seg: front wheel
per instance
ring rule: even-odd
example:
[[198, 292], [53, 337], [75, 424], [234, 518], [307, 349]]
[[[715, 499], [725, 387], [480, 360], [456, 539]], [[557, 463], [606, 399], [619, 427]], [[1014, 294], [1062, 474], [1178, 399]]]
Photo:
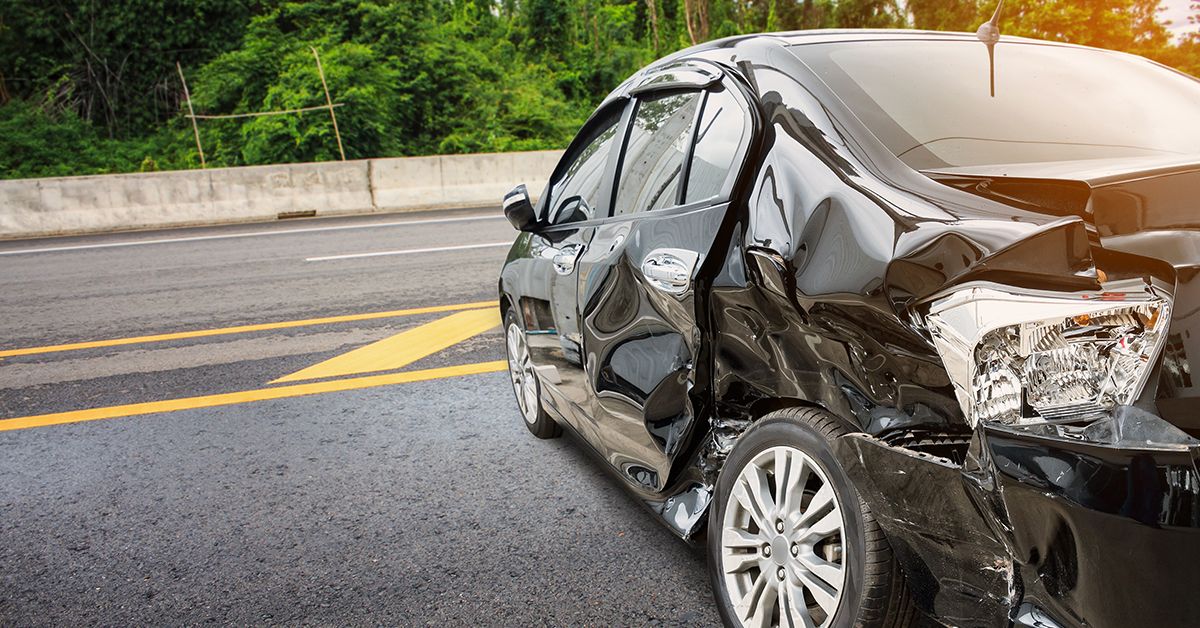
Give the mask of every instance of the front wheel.
[[525, 334], [512, 310], [505, 312], [504, 320], [506, 335], [506, 353], [510, 377], [518, 405], [526, 426], [536, 437], [543, 439], [555, 438], [561, 434], [561, 427], [542, 409], [540, 397], [540, 386], [528, 348]]
[[915, 621], [915, 613], [901, 573], [885, 537], [832, 454], [830, 441], [850, 431], [839, 419], [815, 409], [795, 408], [774, 412], [753, 425], [738, 440], [721, 471], [709, 523], [708, 544], [710, 578], [722, 618], [728, 626], [883, 627], [907, 626]]

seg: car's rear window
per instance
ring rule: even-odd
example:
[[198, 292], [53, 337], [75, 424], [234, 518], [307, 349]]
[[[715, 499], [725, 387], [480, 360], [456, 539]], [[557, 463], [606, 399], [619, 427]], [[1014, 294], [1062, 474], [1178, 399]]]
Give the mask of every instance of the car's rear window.
[[995, 46], [995, 96], [990, 94], [988, 50], [983, 43], [967, 40], [886, 40], [797, 45], [790, 49], [821, 77], [889, 149], [908, 165], [917, 169], [988, 164], [1005, 164], [1200, 153], [1200, 81], [1133, 56], [1091, 49], [1006, 41]]

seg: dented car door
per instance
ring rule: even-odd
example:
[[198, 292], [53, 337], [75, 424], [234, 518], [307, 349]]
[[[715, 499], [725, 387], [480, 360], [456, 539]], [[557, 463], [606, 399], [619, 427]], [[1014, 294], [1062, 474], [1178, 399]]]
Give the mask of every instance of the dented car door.
[[717, 240], [729, 206], [727, 181], [733, 178], [735, 161], [750, 139], [748, 118], [735, 91], [719, 83], [708, 89], [667, 89], [640, 94], [627, 130], [611, 218], [598, 226], [589, 248], [580, 259], [579, 313], [582, 325], [586, 379], [594, 394], [592, 413], [604, 438], [607, 460], [630, 482], [652, 493], [666, 488], [673, 463], [695, 426], [700, 402], [696, 390], [702, 337], [697, 327], [697, 300], [704, 298], [696, 284]]

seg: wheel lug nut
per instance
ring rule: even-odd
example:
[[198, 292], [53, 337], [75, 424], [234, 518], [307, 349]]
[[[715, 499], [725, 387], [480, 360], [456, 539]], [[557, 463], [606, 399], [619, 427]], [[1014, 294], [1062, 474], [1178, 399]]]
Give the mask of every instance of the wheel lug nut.
[[764, 545], [762, 548], [762, 552], [765, 557], [770, 557], [771, 553], [771, 549], [770, 545]]
[[778, 520], [776, 523], [776, 531], [782, 533], [784, 530], [784, 524], [782, 520]]
[[797, 557], [799, 553], [799, 546], [796, 544], [792, 544], [791, 547], [791, 553], [793, 557]]
[[781, 581], [785, 580], [786, 576], [786, 574], [785, 569], [781, 567], [777, 571], [777, 575], [779, 580]]

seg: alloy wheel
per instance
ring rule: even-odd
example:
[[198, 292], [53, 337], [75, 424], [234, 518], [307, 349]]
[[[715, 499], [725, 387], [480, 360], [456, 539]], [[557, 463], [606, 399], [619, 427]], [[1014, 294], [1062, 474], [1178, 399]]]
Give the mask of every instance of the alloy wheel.
[[724, 581], [737, 617], [746, 627], [793, 626], [813, 627], [830, 625], [838, 607], [846, 579], [843, 531], [845, 527], [841, 505], [824, 469], [809, 455], [793, 447], [777, 446], [760, 452], [739, 472], [721, 523], [721, 564]]
[[535, 373], [523, 332], [517, 324], [511, 322], [506, 332], [507, 344], [507, 355], [510, 375], [520, 410], [526, 422], [531, 425], [535, 424], [538, 418], [539, 404]]

